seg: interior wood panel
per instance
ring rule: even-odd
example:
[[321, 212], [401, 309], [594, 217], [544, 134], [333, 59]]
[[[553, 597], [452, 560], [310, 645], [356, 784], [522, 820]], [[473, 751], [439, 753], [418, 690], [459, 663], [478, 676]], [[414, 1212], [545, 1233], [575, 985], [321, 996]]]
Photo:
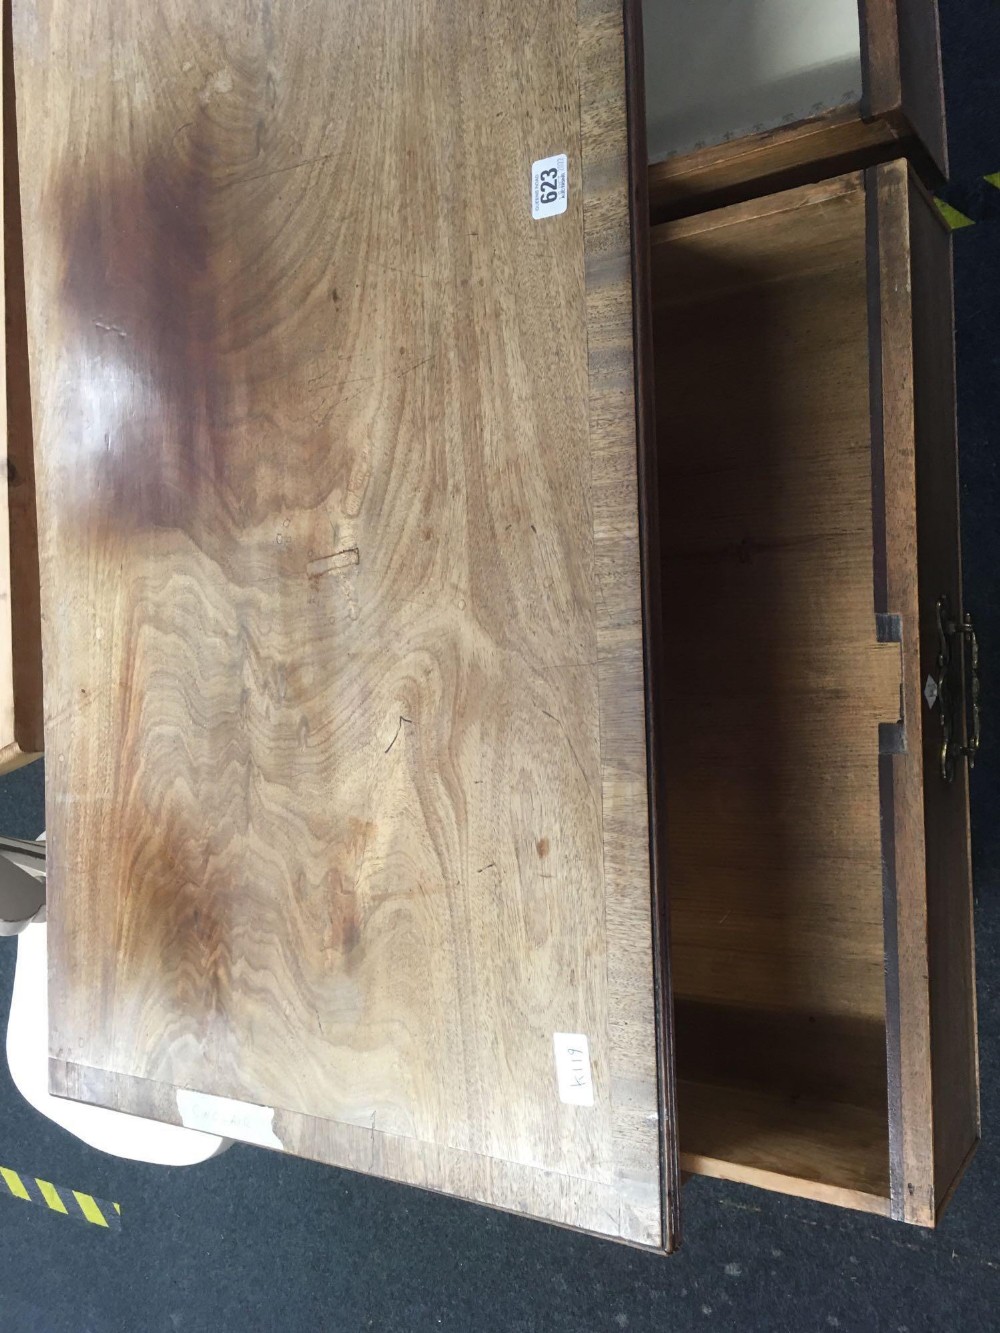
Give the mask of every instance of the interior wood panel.
[[37, 756], [43, 750], [43, 721], [39, 579], [33, 446], [25, 319], [22, 245], [10, 9], [9, 1], [3, 5], [2, 71], [3, 231], [4, 283], [0, 299], [3, 314], [4, 356], [0, 371], [0, 409], [7, 464], [0, 478], [0, 772], [8, 771]]
[[678, 1087], [682, 1141], [681, 1164], [685, 1171], [748, 1183], [777, 1191], [883, 1214], [888, 1212], [888, 1163], [885, 1121], [878, 1108], [789, 1098], [765, 1089], [756, 1090], [699, 1084], [681, 1078]]
[[[30, 347], [43, 535], [53, 1088], [65, 1095], [176, 1119], [178, 1087], [266, 1106], [284, 1148], [648, 1245], [667, 1245], [652, 957], [624, 47], [620, 3], [390, 0], [374, 9], [338, 3], [78, 7], [64, 0], [15, 0]], [[595, 1105], [562, 1103], [552, 1056], [556, 1031], [588, 1036]], [[561, 151], [569, 155], [569, 206], [562, 216], [533, 222], [528, 202], [531, 161]]]
[[689, 1081], [764, 1090], [796, 1100], [802, 1099], [860, 1105], [878, 1111], [884, 1126], [886, 1119], [886, 1046], [884, 1022], [862, 1015], [818, 1015], [814, 1013], [735, 1006], [682, 997], [677, 1000], [678, 1063]]
[[901, 645], [879, 642], [872, 585], [873, 541], [865, 185], [859, 174], [653, 229], [654, 321], [665, 609], [678, 638], [662, 664], [660, 686], [671, 703], [667, 731], [667, 823], [671, 854], [671, 942], [676, 1011], [682, 1166], [741, 1179], [771, 1174], [795, 1192], [810, 1193], [807, 1182], [888, 1208], [889, 1176], [882, 855], [879, 807], [879, 727], [900, 721]]
[[664, 663], [661, 685], [672, 705], [668, 727], [667, 817], [671, 850], [671, 916], [675, 994], [759, 1008], [883, 1017], [884, 999], [880, 832], [878, 810], [878, 722], [899, 719], [900, 648], [877, 642], [873, 602], [864, 191], [860, 176], [791, 194], [758, 209], [752, 205], [653, 230], [654, 302], [662, 514], [665, 533], [663, 591], [671, 622], [684, 639]]

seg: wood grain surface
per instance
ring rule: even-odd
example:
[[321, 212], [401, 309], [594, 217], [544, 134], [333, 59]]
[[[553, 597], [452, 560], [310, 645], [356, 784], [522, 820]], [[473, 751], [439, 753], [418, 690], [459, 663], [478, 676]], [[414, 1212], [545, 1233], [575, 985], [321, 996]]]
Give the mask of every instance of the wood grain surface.
[[32, 430], [25, 319], [23, 267], [10, 4], [3, 3], [2, 71], [3, 235], [4, 281], [0, 296], [4, 333], [4, 354], [0, 368], [0, 412], [6, 457], [0, 480], [0, 772], [8, 771], [36, 757], [43, 747], [43, 721], [39, 574]]
[[652, 293], [644, 74], [645, 69], [641, 0], [626, 0], [624, 8], [627, 51], [630, 186], [632, 198], [632, 260], [635, 378], [637, 401], [640, 523], [648, 763], [655, 1003], [658, 1026], [662, 1204], [668, 1248], [676, 1248], [681, 1238], [678, 1144], [672, 983], [670, 962], [668, 885], [669, 847], [664, 795], [666, 716], [671, 703], [658, 686], [658, 667], [669, 647], [661, 583], [662, 554], [659, 518], [658, 445], [655, 428], [655, 356], [652, 331]]
[[872, 582], [872, 484], [864, 179], [857, 174], [654, 228], [652, 251], [664, 598], [684, 645], [665, 654], [658, 685], [671, 702], [666, 737], [672, 967], [675, 989], [682, 1167], [748, 1180], [768, 1171], [787, 1189], [854, 1205], [859, 1192], [888, 1207], [889, 1176], [882, 867], [878, 774], [879, 724], [899, 722], [901, 668], [900, 645], [878, 641]]
[[[978, 1142], [980, 1129], [973, 892], [969, 814], [969, 769], [959, 761], [953, 783], [943, 783], [940, 772], [941, 729], [924, 714], [922, 737], [927, 878], [932, 1070], [934, 1074], [934, 1189], [938, 1216]], [[914, 407], [919, 563], [921, 588], [921, 678], [937, 667], [938, 646], [936, 598], [945, 592], [960, 623], [963, 611], [951, 238], [933, 201], [909, 173], [909, 220], [913, 309]], [[972, 689], [967, 670], [962, 673], [966, 695]]]
[[938, 11], [938, 0], [862, 0], [861, 8], [865, 82], [863, 109], [866, 119], [901, 113], [939, 173], [947, 175], [948, 163]]
[[678, 1086], [680, 1117], [691, 1127], [680, 1157], [684, 1171], [730, 1180], [822, 1202], [885, 1215], [889, 1213], [885, 1120], [877, 1107], [804, 1098], [765, 1088], [727, 1088], [722, 1096], [719, 1087], [680, 1079]]
[[932, 1226], [978, 1139], [979, 1117], [967, 775], [962, 764], [953, 785], [944, 784], [939, 773], [940, 718], [928, 709], [922, 691], [938, 655], [935, 602], [945, 592], [956, 609], [961, 606], [950, 257], [949, 240], [905, 162], [884, 165], [868, 175], [879, 392], [875, 424], [881, 476], [876, 491], [876, 601], [901, 616], [904, 651], [903, 710], [906, 752], [883, 758], [885, 824], [891, 1109], [893, 1114], [893, 1215]]
[[903, 111], [906, 119], [912, 125], [942, 176], [947, 177], [949, 170], [948, 146], [939, 17], [939, 0], [909, 0], [898, 7], [900, 34], [900, 73]]
[[[665, 1245], [652, 957], [625, 77], [621, 6], [608, 0], [338, 3], [76, 6], [65, 0], [15, 0], [15, 24], [30, 342], [43, 535], [53, 1088], [66, 1095], [177, 1120], [176, 1088], [269, 1106], [284, 1148], [647, 1245]], [[552, 1033], [589, 1036], [595, 1105], [559, 1101]], [[531, 161], [566, 151], [570, 202], [563, 216], [533, 222], [528, 201]]]
[[675, 991], [679, 996], [766, 1010], [884, 1018], [881, 864], [877, 767], [879, 722], [899, 719], [899, 645], [878, 643], [871, 585], [872, 538], [864, 188], [858, 175], [653, 230], [654, 306], [664, 554], [664, 596], [679, 624], [693, 626], [684, 650], [666, 656], [662, 686], [675, 705], [669, 714], [667, 787]]

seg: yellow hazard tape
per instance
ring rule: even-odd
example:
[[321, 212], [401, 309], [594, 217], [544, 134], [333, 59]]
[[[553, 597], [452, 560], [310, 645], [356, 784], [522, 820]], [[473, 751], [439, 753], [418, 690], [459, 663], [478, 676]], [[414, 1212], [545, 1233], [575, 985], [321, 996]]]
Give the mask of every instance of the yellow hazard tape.
[[[940, 198], [935, 198], [935, 203], [940, 213], [950, 230], [956, 230], [975, 225], [976, 219], [970, 217], [952, 205]], [[988, 174], [983, 177], [986, 183], [1000, 190], [1000, 172]]]
[[951, 231], [957, 230], [966, 227], [975, 225], [974, 220], [939, 198], [934, 200], [940, 213]]
[[32, 1203], [43, 1205], [53, 1212], [72, 1217], [109, 1230], [121, 1230], [121, 1209], [119, 1204], [101, 1200], [80, 1191], [58, 1187], [47, 1181], [19, 1173], [7, 1167], [0, 1167], [0, 1195], [6, 1194], [13, 1198]]

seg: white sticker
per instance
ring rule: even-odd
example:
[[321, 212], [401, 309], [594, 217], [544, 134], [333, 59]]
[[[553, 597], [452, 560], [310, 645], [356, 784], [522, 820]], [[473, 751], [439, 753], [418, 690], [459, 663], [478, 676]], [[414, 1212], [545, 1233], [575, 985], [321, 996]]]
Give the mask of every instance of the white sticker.
[[594, 1106], [594, 1096], [589, 1053], [589, 1046], [587, 1036], [580, 1034], [554, 1033], [553, 1038], [557, 1079], [560, 1099], [563, 1103], [582, 1106]]
[[566, 154], [559, 154], [535, 161], [532, 165], [531, 186], [531, 206], [533, 219], [542, 219], [566, 212], [568, 200], [568, 167]]
[[267, 1107], [184, 1089], [178, 1089], [176, 1095], [178, 1110], [185, 1127], [261, 1146], [283, 1150], [283, 1145], [273, 1130], [274, 1109]]
[[929, 708], [933, 709], [938, 698], [939, 692], [939, 688], [932, 675], [928, 675], [924, 690], [924, 695]]

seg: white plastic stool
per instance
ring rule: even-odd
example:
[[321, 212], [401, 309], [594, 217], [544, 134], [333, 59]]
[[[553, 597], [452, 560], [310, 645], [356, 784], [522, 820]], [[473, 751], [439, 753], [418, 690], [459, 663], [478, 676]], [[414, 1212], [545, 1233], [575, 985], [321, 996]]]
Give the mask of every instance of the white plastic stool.
[[10, 1075], [19, 1092], [36, 1110], [90, 1146], [119, 1157], [167, 1166], [196, 1165], [225, 1150], [231, 1141], [219, 1136], [52, 1096], [48, 1090], [48, 1013], [47, 928], [44, 918], [44, 880], [40, 902], [32, 905], [30, 888], [11, 877], [0, 884], [0, 894], [8, 905], [6, 911], [0, 910], [0, 928], [5, 934], [18, 933], [16, 966], [6, 1045]]

